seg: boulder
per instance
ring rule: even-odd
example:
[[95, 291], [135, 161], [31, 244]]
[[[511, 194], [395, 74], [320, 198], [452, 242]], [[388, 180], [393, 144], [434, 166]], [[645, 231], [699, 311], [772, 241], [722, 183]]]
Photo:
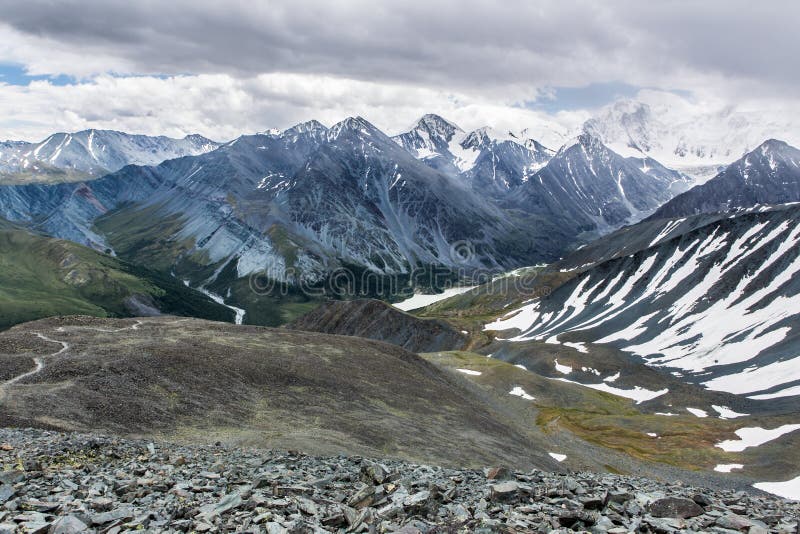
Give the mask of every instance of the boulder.
[[685, 519], [699, 516], [704, 513], [704, 509], [691, 499], [679, 497], [666, 497], [654, 501], [647, 506], [647, 511], [653, 516], [659, 518], [672, 518]]

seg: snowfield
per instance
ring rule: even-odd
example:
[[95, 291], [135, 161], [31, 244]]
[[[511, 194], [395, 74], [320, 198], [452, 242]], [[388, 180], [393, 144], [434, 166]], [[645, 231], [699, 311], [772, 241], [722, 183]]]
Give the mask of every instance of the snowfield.
[[767, 482], [757, 483], [753, 485], [756, 488], [769, 493], [788, 499], [800, 501], [800, 476], [790, 480], [782, 482]]
[[766, 429], [759, 427], [747, 427], [739, 429], [735, 431], [740, 440], [728, 440], [720, 442], [716, 446], [728, 452], [740, 452], [750, 447], [756, 447], [773, 440], [777, 439], [782, 436], [800, 429], [800, 424], [787, 424], [774, 429]]
[[467, 286], [463, 287], [456, 287], [447, 289], [439, 294], [417, 294], [401, 302], [393, 304], [395, 308], [406, 311], [422, 308], [451, 297], [465, 293], [471, 290], [475, 286]]

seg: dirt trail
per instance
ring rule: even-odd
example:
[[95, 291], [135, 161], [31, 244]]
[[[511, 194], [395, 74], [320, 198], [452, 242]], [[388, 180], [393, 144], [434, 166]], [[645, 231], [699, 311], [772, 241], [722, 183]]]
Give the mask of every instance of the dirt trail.
[[[0, 384], [0, 400], [4, 400], [7, 398], [9, 389], [13, 385], [41, 372], [45, 367], [45, 359], [53, 358], [69, 350], [70, 344], [64, 341], [54, 340], [39, 332], [33, 332], [36, 336], [45, 341], [62, 345], [61, 349], [45, 356], [34, 357], [35, 368], [31, 370], [10, 379]], [[105, 329], [85, 326], [81, 328], [108, 333], [115, 333], [130, 330], [137, 330], [145, 323], [138, 319], [135, 324], [129, 327], [117, 329]], [[56, 329], [59, 333], [64, 331], [63, 326]]]
[[46, 342], [61, 344], [62, 348], [55, 352], [43, 357], [37, 357], [33, 358], [35, 365], [34, 369], [12, 378], [0, 384], [0, 399], [5, 400], [8, 394], [8, 391], [11, 386], [29, 377], [40, 373], [45, 367], [45, 358], [55, 357], [67, 351], [70, 347], [69, 343], [52, 339], [36, 331], [35, 335]]

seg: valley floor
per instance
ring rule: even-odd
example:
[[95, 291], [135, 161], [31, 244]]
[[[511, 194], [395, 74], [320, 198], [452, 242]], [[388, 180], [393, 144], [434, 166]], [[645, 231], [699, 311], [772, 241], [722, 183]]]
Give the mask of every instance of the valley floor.
[[138, 529], [156, 532], [199, 532], [236, 531], [276, 533], [289, 532], [441, 532], [444, 526], [448, 532], [548, 532], [559, 529], [599, 532], [665, 532], [692, 531], [797, 532], [800, 505], [779, 498], [725, 490], [696, 489], [680, 483], [667, 484], [646, 479], [605, 474], [552, 474], [539, 471], [511, 472], [505, 469], [456, 470], [389, 460], [374, 461], [355, 456], [313, 457], [298, 453], [214, 446], [196, 447], [29, 429], [0, 429], [0, 532], [119, 532]]

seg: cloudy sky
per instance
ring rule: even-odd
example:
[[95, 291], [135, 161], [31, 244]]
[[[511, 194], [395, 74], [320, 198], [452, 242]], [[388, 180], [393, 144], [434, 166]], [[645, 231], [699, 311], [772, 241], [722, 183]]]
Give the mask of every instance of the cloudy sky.
[[488, 124], [503, 129], [530, 126], [563, 134], [612, 101], [621, 97], [680, 98], [694, 109], [740, 109], [778, 117], [800, 111], [800, 71], [798, 67], [800, 2], [777, 0], [758, 4], [749, 0], [657, 1], [406, 0], [402, 2], [288, 0], [239, 1], [0, 0], [0, 138], [39, 140], [54, 131], [102, 128], [178, 136], [196, 132], [221, 140], [272, 127], [284, 127], [314, 117], [329, 125], [349, 115], [361, 115], [388, 131], [398, 131], [426, 112], [437, 112], [469, 129]]

